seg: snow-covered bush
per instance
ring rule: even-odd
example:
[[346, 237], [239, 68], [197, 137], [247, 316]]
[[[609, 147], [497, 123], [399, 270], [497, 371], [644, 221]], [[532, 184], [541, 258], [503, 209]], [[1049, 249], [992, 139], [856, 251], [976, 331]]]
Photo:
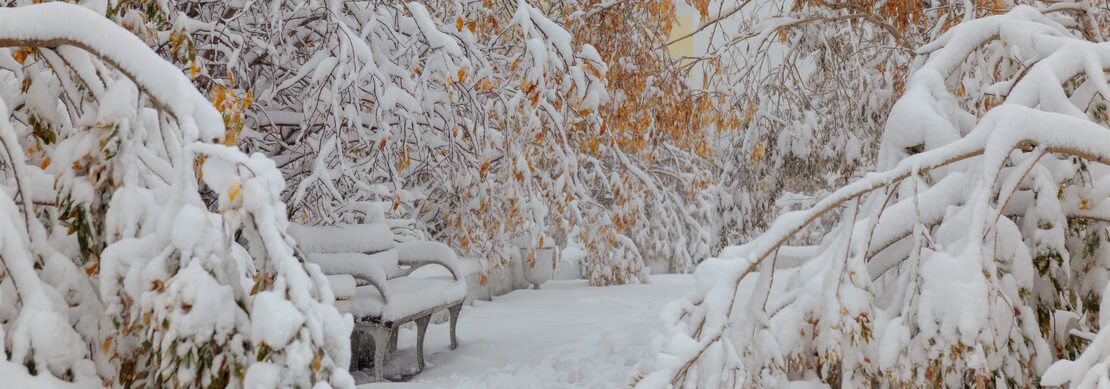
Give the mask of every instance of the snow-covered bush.
[[259, 154], [250, 156], [218, 142], [226, 137], [223, 117], [180, 70], [153, 52], [144, 41], [104, 17], [104, 12], [61, 2], [0, 9], [0, 81], [0, 251], [0, 329], [2, 370], [29, 381], [6, 385], [33, 386], [69, 381], [81, 386], [201, 387], [250, 386], [353, 387], [348, 372], [351, 319], [336, 312], [331, 292], [318, 268], [301, 264], [286, 232], [286, 209], [279, 196], [285, 184], [274, 162]]
[[[919, 49], [904, 95], [894, 104], [883, 132], [875, 172], [835, 190], [808, 209], [783, 214], [761, 235], [744, 245], [728, 248], [696, 269], [696, 291], [665, 309], [656, 368], [637, 383], [644, 387], [777, 386], [791, 380], [817, 380], [850, 388], [872, 384], [1033, 386], [1038, 384], [1088, 387], [1108, 379], [1110, 329], [1101, 303], [1110, 278], [1110, 239], [1105, 232], [1110, 216], [1110, 124], [1109, 45], [1088, 40], [1093, 30], [1084, 27], [1083, 1], [1070, 8], [1062, 2], [1044, 10], [1020, 5], [1007, 13], [963, 22]], [[836, 208], [845, 210], [817, 247], [791, 247], [784, 244], [809, 224]]]

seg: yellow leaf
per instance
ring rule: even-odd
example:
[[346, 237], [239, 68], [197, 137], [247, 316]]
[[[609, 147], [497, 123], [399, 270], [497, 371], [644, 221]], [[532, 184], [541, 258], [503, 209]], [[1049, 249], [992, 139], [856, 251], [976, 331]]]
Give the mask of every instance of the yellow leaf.
[[461, 17], [457, 17], [456, 20], [456, 27], [457, 31], [461, 32], [463, 30], [464, 22], [462, 18]]
[[750, 158], [753, 162], [755, 161], [762, 160], [765, 156], [765, 148], [762, 143], [756, 145], [754, 149]]
[[196, 173], [196, 177], [198, 181], [203, 180], [203, 166], [207, 157], [203, 154], [199, 154], [194, 162], [194, 169]]
[[465, 68], [459, 68], [457, 72], [457, 77], [459, 82], [461, 83], [465, 81], [466, 75], [467, 73]]
[[321, 364], [321, 358], [322, 354], [318, 352], [314, 355], [314, 357], [310, 365], [311, 370], [315, 372], [320, 370]]
[[1081, 198], [1079, 206], [1079, 210], [1089, 210], [1090, 206], [1089, 204], [1089, 200], [1085, 198]]
[[237, 200], [240, 195], [241, 191], [241, 187], [240, 182], [236, 179], [230, 186], [227, 191], [229, 201], [233, 202]]
[[745, 126], [751, 123], [757, 110], [757, 107], [754, 101], [750, 101], [745, 111]]

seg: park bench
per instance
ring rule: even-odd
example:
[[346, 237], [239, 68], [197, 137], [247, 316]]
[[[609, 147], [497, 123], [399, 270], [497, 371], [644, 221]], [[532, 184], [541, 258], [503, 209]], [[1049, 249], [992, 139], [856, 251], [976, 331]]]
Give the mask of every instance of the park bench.
[[[396, 349], [398, 331], [402, 325], [412, 322], [416, 324], [417, 336], [416, 347], [417, 373], [423, 370], [425, 364], [423, 350], [425, 334], [434, 313], [445, 310], [449, 313], [451, 350], [457, 348], [456, 328], [460, 311], [467, 294], [466, 282], [459, 268], [459, 263], [453, 250], [439, 242], [419, 241], [397, 242], [388, 222], [378, 214], [371, 223], [324, 226], [291, 225], [289, 231], [307, 260], [318, 265], [327, 277], [335, 295], [337, 309], [354, 315], [355, 331], [368, 334], [374, 343], [373, 362], [375, 380], [383, 381], [386, 354]], [[449, 276], [431, 276], [419, 277], [412, 274], [417, 268], [436, 264], [447, 269]]]

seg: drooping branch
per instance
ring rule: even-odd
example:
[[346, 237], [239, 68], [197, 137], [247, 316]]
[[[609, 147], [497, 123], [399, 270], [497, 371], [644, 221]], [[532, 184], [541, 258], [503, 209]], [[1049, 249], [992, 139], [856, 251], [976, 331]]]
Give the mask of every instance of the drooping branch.
[[157, 107], [166, 111], [179, 122], [197, 122], [193, 123], [182, 123], [184, 129], [195, 126], [196, 136], [211, 140], [223, 135], [224, 127], [221, 115], [178, 69], [150, 50], [147, 45], [130, 32], [91, 10], [77, 5], [61, 2], [51, 2], [21, 7], [0, 9], [0, 47], [32, 47], [55, 48], [66, 45], [81, 48], [113, 66], [135, 83], [138, 88], [149, 96]]

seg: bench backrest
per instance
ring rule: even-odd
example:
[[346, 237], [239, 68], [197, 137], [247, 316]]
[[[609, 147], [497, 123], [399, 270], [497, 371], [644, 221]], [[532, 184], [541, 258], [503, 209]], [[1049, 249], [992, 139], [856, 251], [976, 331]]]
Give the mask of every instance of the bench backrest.
[[326, 226], [309, 226], [291, 223], [288, 230], [302, 251], [309, 253], [323, 253], [327, 254], [346, 253], [358, 253], [371, 254], [392, 249], [394, 245], [394, 239], [393, 234], [388, 224], [383, 222], [367, 224], [353, 224]]
[[337, 275], [348, 274], [364, 277], [378, 274], [383, 280], [397, 276], [403, 272], [398, 263], [398, 256], [395, 249], [394, 237], [388, 224], [384, 222], [367, 224], [352, 224], [328, 226], [310, 226], [291, 224], [288, 230], [306, 256], [308, 261], [319, 265], [326, 275]]

